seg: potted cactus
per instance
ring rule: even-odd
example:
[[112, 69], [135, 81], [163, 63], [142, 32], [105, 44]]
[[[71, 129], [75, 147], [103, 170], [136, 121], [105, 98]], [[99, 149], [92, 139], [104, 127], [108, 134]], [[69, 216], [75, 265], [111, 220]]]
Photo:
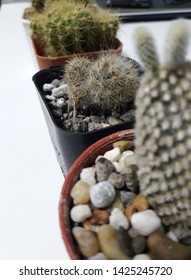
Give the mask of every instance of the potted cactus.
[[134, 100], [139, 81], [143, 71], [141, 67], [137, 62], [133, 60], [114, 53], [108, 54], [103, 54], [95, 60], [85, 57], [76, 57], [70, 60], [64, 67], [60, 66], [53, 67], [40, 71], [33, 76], [33, 80], [37, 89], [49, 130], [62, 171], [65, 175], [74, 161], [84, 149], [96, 141], [105, 136], [114, 132], [128, 128], [134, 127]]
[[[135, 34], [137, 50], [146, 70], [142, 78], [135, 98], [136, 110], [136, 122], [134, 131], [129, 130], [111, 135], [96, 142], [78, 157], [70, 170], [63, 186], [59, 203], [59, 214], [62, 237], [72, 259], [130, 259], [141, 260], [145, 259], [162, 260], [191, 260], [191, 188], [190, 184], [191, 142], [190, 134], [191, 128], [191, 62], [185, 60], [186, 50], [189, 40], [188, 26], [184, 20], [178, 20], [171, 26], [166, 43], [164, 64], [160, 65], [159, 58], [151, 34], [144, 28], [138, 29]], [[124, 150], [121, 139], [128, 140], [127, 150]], [[130, 145], [130, 150], [134, 147], [133, 151], [129, 151], [129, 140], [132, 140], [134, 145]], [[136, 170], [133, 177], [129, 170]], [[113, 140], [117, 142], [111, 146]]]
[[64, 63], [68, 60], [75, 54], [94, 56], [99, 54], [100, 52], [113, 51], [120, 53], [122, 49], [122, 45], [116, 37], [116, 34], [119, 27], [119, 19], [105, 10], [96, 8], [91, 5], [87, 5], [87, 1], [82, 1], [70, 0], [72, 1], [60, 0], [50, 1], [46, 0], [43, 9], [39, 12], [33, 14], [30, 18], [30, 27], [32, 35], [32, 39], [36, 56], [40, 69], [45, 69], [51, 66]]

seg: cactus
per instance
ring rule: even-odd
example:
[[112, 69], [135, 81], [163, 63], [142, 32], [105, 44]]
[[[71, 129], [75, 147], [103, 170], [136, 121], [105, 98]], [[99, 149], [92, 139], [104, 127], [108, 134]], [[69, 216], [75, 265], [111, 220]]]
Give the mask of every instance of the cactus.
[[101, 55], [97, 60], [93, 61], [86, 58], [75, 58], [69, 61], [66, 66], [64, 79], [69, 84], [69, 96], [75, 103], [77, 107], [81, 107], [87, 110], [90, 106], [101, 113], [105, 111], [112, 112], [113, 110], [121, 112], [129, 108], [130, 104], [134, 103], [135, 94], [139, 86], [140, 74], [138, 65], [133, 61], [114, 53], [105, 54]]
[[45, 1], [47, 0], [32, 0], [32, 7], [33, 7], [38, 11], [42, 11], [44, 9]]
[[166, 41], [164, 65], [160, 65], [153, 39], [149, 32], [145, 29], [139, 29], [136, 33], [136, 46], [141, 59], [146, 68], [145, 75], [141, 81], [139, 89], [136, 96], [136, 116], [135, 139], [135, 150], [139, 170], [138, 175], [140, 185], [140, 189], [143, 195], [147, 197], [151, 205], [161, 218], [163, 223], [168, 230], [173, 230], [180, 242], [184, 242], [185, 238], [190, 241], [191, 231], [191, 62], [186, 61], [185, 57], [189, 38], [189, 33], [188, 28], [184, 20], [179, 20], [174, 23], [170, 30]]
[[119, 24], [118, 18], [110, 14], [106, 11], [95, 10], [94, 8], [85, 6], [81, 3], [77, 3], [73, 0], [69, 2], [59, 0], [52, 2], [49, 0], [42, 13], [36, 15], [32, 18], [30, 27], [32, 31], [33, 37], [43, 48], [43, 55], [48, 56], [58, 56], [95, 51], [110, 48], [115, 40]]

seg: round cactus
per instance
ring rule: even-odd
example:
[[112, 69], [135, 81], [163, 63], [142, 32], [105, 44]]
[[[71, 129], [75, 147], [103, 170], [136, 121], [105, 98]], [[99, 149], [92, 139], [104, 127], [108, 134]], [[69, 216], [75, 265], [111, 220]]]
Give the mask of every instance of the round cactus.
[[102, 55], [95, 61], [85, 58], [75, 58], [69, 61], [65, 70], [65, 79], [69, 86], [69, 95], [75, 102], [76, 106], [80, 107], [87, 108], [91, 105], [93, 108], [97, 108], [101, 114], [104, 111], [117, 111], [126, 110], [134, 101], [136, 92], [139, 86], [140, 74], [138, 65], [133, 61], [119, 55], [112, 53], [106, 55]]
[[189, 34], [188, 28], [184, 20], [178, 20], [171, 28], [166, 41], [165, 55], [165, 62], [163, 66], [160, 65], [156, 50], [153, 43], [153, 39], [149, 32], [145, 29], [138, 29], [136, 35], [136, 40], [138, 52], [145, 66], [146, 71], [136, 96], [136, 109], [135, 150], [139, 169], [138, 174], [141, 191], [143, 195], [147, 197], [151, 205], [161, 218], [165, 226], [176, 234], [180, 241], [184, 242], [184, 239], [191, 236], [191, 134], [191, 62], [185, 61], [186, 49], [188, 44]]

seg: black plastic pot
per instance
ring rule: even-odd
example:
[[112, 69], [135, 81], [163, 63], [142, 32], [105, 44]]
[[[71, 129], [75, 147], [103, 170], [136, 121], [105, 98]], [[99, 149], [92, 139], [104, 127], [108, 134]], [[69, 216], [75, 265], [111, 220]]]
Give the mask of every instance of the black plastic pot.
[[88, 147], [92, 144], [104, 137], [115, 132], [116, 132], [132, 128], [134, 127], [134, 121], [125, 122], [105, 128], [90, 132], [80, 133], [82, 132], [69, 132], [63, 129], [57, 125], [55, 120], [48, 105], [43, 92], [43, 84], [52, 82], [53, 79], [58, 78], [58, 80], [63, 73], [63, 66], [56, 66], [48, 69], [42, 70], [36, 73], [32, 78], [37, 90], [39, 98], [42, 108], [52, 142], [57, 156], [58, 161], [64, 175], [66, 175], [76, 158]]

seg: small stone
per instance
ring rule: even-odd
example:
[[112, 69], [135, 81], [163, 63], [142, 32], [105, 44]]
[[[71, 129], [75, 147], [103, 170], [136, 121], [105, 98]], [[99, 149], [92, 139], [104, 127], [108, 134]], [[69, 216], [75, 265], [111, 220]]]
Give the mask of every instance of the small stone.
[[119, 163], [124, 167], [125, 167], [125, 160], [128, 156], [132, 156], [133, 155], [134, 157], [134, 152], [130, 150], [129, 150], [122, 152], [122, 153], [119, 159]]
[[64, 98], [60, 98], [56, 100], [58, 101], [56, 103], [58, 108], [63, 108], [65, 106], [66, 107], [67, 106]]
[[80, 178], [81, 180], [86, 182], [91, 186], [95, 184], [96, 184], [95, 173], [95, 168], [93, 167], [86, 167], [88, 168], [83, 168], [80, 174]]
[[119, 147], [121, 152], [121, 153], [132, 148], [133, 146], [133, 141], [124, 140], [121, 140], [117, 141], [114, 143], [113, 144], [114, 149], [115, 147]]
[[129, 221], [130, 221], [131, 217], [135, 212], [136, 214], [136, 209], [133, 204], [129, 204], [125, 210], [125, 214]]
[[122, 227], [120, 227], [117, 231], [117, 238], [119, 245], [121, 249], [127, 256], [132, 257], [136, 254], [135, 253], [132, 245], [132, 239], [127, 230]]
[[140, 254], [144, 252], [145, 252], [145, 251], [147, 247], [147, 240], [144, 236], [139, 235], [135, 236], [132, 240], [132, 246], [135, 253], [136, 254]]
[[132, 204], [132, 203], [136, 196], [134, 193], [126, 191], [120, 191], [120, 198], [124, 207], [126, 207], [131, 204]]
[[121, 189], [124, 185], [124, 181], [122, 176], [120, 175], [122, 174], [117, 174], [116, 172], [112, 172], [109, 176], [108, 181], [117, 189]]
[[100, 158], [96, 160], [95, 164], [96, 176], [98, 182], [105, 181], [107, 180], [111, 173], [115, 171], [115, 168], [111, 161], [104, 157], [100, 157]]
[[139, 255], [135, 255], [133, 258], [133, 260], [150, 260], [151, 259], [148, 254], [137, 254]]
[[131, 220], [130, 220], [132, 227], [136, 230], [138, 234], [145, 236], [148, 236], [159, 228], [161, 224], [161, 220], [160, 219], [153, 210], [146, 210], [144, 211], [135, 213], [131, 216]]
[[136, 157], [135, 154], [131, 154], [133, 155], [126, 156], [124, 159], [124, 167], [129, 167], [131, 165], [136, 165], [137, 163]]
[[106, 256], [102, 253], [97, 253], [97, 254], [93, 256], [88, 258], [88, 260], [108, 260]]
[[113, 209], [109, 218], [109, 224], [114, 228], [118, 230], [121, 227], [125, 229], [128, 229], [129, 227], [129, 223], [126, 217], [120, 209], [116, 208], [114, 209]]
[[113, 260], [128, 260], [129, 258], [121, 249], [118, 242], [117, 237], [117, 231], [110, 225], [102, 225], [97, 233], [99, 242], [101, 249], [101, 250], [108, 259]]
[[54, 79], [51, 83], [54, 87], [56, 87], [60, 86], [60, 82], [62, 82], [58, 79]]
[[141, 195], [137, 195], [134, 200], [133, 202], [133, 206], [135, 207], [137, 211], [143, 211], [148, 209], [149, 208], [149, 204], [147, 200], [144, 196]]
[[108, 151], [104, 154], [104, 157], [111, 161], [111, 162], [116, 161], [118, 161], [121, 155], [120, 148], [118, 147], [116, 147]]
[[107, 181], [103, 181], [91, 186], [90, 191], [90, 199], [93, 205], [98, 208], [104, 208], [108, 206], [114, 201], [116, 192], [115, 193], [115, 188]]
[[54, 87], [54, 85], [47, 83], [46, 82], [43, 86], [43, 90], [46, 91], [52, 91], [52, 90]]
[[102, 127], [101, 123], [89, 122], [88, 125], [88, 130], [89, 132], [97, 130], [102, 128]]
[[86, 204], [88, 203], [90, 198], [89, 194], [90, 190], [90, 185], [86, 182], [81, 180], [77, 182], [73, 187], [71, 191], [71, 196], [73, 199], [75, 203], [80, 204]]
[[114, 200], [110, 206], [109, 209], [114, 210], [112, 209], [117, 208], [121, 210], [122, 211], [124, 211], [124, 208], [122, 203], [118, 195], [117, 194]]
[[138, 169], [137, 165], [131, 165], [127, 167], [122, 169], [121, 172], [121, 174], [125, 182], [127, 189], [128, 189], [134, 193], [136, 194], [139, 193], [139, 183], [137, 173]]
[[92, 232], [81, 227], [74, 227], [72, 230], [73, 235], [78, 244], [80, 251], [81, 252], [83, 256], [88, 257], [95, 256], [100, 250], [99, 243], [95, 233]]
[[107, 119], [107, 121], [110, 125], [114, 125], [118, 124], [122, 122], [121, 120], [115, 117], [111, 116], [110, 115]]
[[154, 233], [149, 236], [147, 241], [148, 247], [150, 251], [157, 259], [166, 260], [190, 260], [191, 258], [191, 247], [183, 245], [168, 238], [167, 236], [158, 234], [159, 233]]
[[[50, 95], [46, 95], [45, 98], [50, 101], [55, 101], [56, 99], [54, 96]], [[56, 107], [56, 104], [55, 105]]]
[[110, 212], [106, 210], [95, 209], [97, 210], [94, 210], [90, 219], [86, 220], [86, 226], [89, 225], [101, 225], [109, 223], [109, 220]]
[[178, 239], [173, 231], [170, 231], [166, 233], [166, 236], [170, 239], [176, 242], [178, 242]]
[[88, 218], [92, 216], [92, 213], [90, 207], [87, 205], [82, 205], [78, 204], [71, 208], [70, 215], [72, 220], [75, 222], [79, 223], [84, 221]]
[[120, 119], [125, 122], [134, 122], [135, 120], [135, 110], [131, 109], [133, 110], [127, 110], [129, 111], [120, 116]]
[[115, 161], [112, 162], [116, 170], [116, 172], [120, 173], [123, 168], [124, 168], [119, 162]]

